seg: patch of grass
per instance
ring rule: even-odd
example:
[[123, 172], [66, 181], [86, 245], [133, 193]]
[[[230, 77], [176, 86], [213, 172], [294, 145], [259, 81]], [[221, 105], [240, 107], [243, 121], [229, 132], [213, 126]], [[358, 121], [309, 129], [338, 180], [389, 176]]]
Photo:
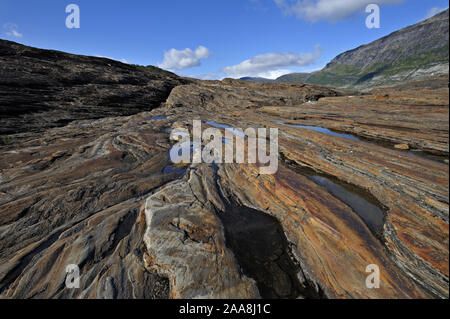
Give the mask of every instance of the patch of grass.
[[0, 136], [0, 146], [5, 145], [10, 145], [14, 143], [14, 140], [11, 136], [7, 135], [3, 135], [5, 136]]
[[448, 62], [449, 54], [449, 45], [447, 44], [437, 49], [421, 50], [419, 48], [416, 50], [412, 49], [410, 53], [404, 52], [399, 49], [393, 49], [395, 58], [378, 63], [373, 64], [363, 69], [350, 65], [335, 65], [327, 69], [313, 74], [308, 78], [307, 83], [317, 84], [338, 87], [343, 87], [362, 84], [369, 81], [376, 76], [380, 76], [388, 78], [395, 75], [403, 72], [427, 67], [435, 64]]
[[151, 65], [146, 66], [140, 65], [136, 65], [136, 64], [132, 66], [134, 66], [144, 71], [150, 72], [156, 74], [168, 76], [172, 77], [177, 75], [173, 73]]

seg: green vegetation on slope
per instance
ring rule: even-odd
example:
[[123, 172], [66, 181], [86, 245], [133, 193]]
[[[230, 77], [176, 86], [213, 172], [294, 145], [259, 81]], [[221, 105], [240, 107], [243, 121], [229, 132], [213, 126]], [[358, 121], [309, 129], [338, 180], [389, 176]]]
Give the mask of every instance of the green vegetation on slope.
[[448, 33], [449, 27], [448, 9], [433, 17], [417, 24], [400, 30], [373, 42], [343, 53], [336, 57], [323, 70], [312, 73], [297, 73], [285, 75], [275, 80], [277, 82], [301, 82], [343, 88], [367, 88], [382, 85], [414, 80], [434, 75], [448, 73], [449, 49], [449, 37]]

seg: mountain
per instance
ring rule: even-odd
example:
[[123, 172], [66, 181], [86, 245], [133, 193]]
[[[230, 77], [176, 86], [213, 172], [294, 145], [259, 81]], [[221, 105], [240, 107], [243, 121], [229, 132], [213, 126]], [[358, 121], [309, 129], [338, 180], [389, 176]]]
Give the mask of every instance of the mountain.
[[274, 82], [274, 80], [261, 77], [243, 77], [239, 79], [242, 80], [254, 82], [269, 83]]
[[330, 86], [341, 88], [354, 88], [363, 89], [388, 84], [403, 83], [442, 74], [447, 74], [449, 70], [449, 11], [448, 9], [428, 19], [390, 34], [370, 43], [338, 55], [320, 71], [309, 73], [295, 73], [284, 75], [276, 79], [275, 82], [300, 82]]
[[280, 77], [275, 80], [277, 82], [299, 82], [306, 83], [311, 75], [313, 73], [290, 73], [292, 74], [287, 74]]
[[392, 83], [409, 81], [439, 74], [448, 73], [449, 47], [449, 10], [445, 11], [431, 18], [409, 27], [400, 30], [369, 44], [361, 46], [353, 50], [342, 53], [334, 59], [322, 71], [312, 74], [306, 82], [311, 83], [341, 87], [370, 87]]

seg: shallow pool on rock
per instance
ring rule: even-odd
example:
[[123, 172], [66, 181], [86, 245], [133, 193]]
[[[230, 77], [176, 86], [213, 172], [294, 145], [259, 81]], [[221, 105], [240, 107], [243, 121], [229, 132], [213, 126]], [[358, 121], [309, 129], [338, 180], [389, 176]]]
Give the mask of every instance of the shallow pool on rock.
[[361, 219], [376, 237], [381, 238], [382, 236], [385, 219], [385, 211], [383, 205], [371, 194], [367, 191], [357, 186], [348, 183], [328, 174], [320, 173], [310, 168], [300, 166], [292, 160], [286, 159], [282, 154], [282, 159], [286, 165], [290, 167], [296, 172], [308, 178], [318, 185], [324, 188], [333, 196], [351, 208]]
[[155, 117], [151, 117], [146, 120], [158, 120], [167, 119], [167, 116], [153, 116]]
[[334, 136], [341, 137], [357, 141], [361, 141], [360, 139], [350, 134], [339, 133], [323, 127], [315, 126], [308, 126], [292, 124], [288, 124], [283, 122], [278, 122], [277, 124], [290, 127], [306, 129], [327, 134]]
[[367, 138], [359, 138], [351, 134], [339, 133], [323, 127], [317, 126], [309, 126], [293, 124], [289, 124], [282, 122], [277, 122], [277, 124], [289, 127], [311, 130], [322, 133], [334, 136], [341, 137], [360, 142], [364, 142], [395, 150], [396, 152], [403, 153], [418, 157], [443, 163], [447, 163], [444, 161], [449, 159], [445, 156], [431, 154], [418, 149], [413, 149], [403, 150], [395, 148], [396, 143], [385, 141]]
[[227, 245], [233, 252], [245, 275], [255, 280], [262, 298], [268, 299], [283, 298], [296, 298], [300, 296], [304, 298], [323, 298], [322, 292], [317, 292], [309, 282], [300, 283], [297, 273], [303, 273], [299, 266], [290, 256], [290, 247], [282, 228], [277, 219], [263, 212], [233, 203], [226, 206], [225, 212], [219, 212], [218, 216], [224, 227]]
[[245, 137], [246, 136], [243, 132], [243, 131], [237, 129], [231, 126], [214, 122], [215, 121], [205, 121], [205, 124], [207, 124], [214, 127], [219, 128], [228, 129], [232, 131], [234, 135]]
[[382, 232], [384, 223], [384, 214], [383, 210], [362, 197], [350, 191], [338, 184], [325, 177], [310, 175], [305, 175], [317, 184], [327, 189], [328, 192], [352, 208], [365, 223], [374, 234], [379, 234]]
[[[306, 278], [299, 264], [292, 255], [291, 248], [280, 223], [276, 218], [264, 212], [239, 204], [232, 197], [224, 198], [219, 190], [219, 195], [225, 205], [225, 212], [217, 211], [217, 215], [221, 221], [224, 229], [227, 247], [233, 252], [241, 269], [245, 275], [255, 280], [261, 297], [265, 299], [293, 299], [298, 297], [316, 299], [326, 297], [321, 289]], [[215, 172], [215, 181], [218, 189], [218, 167], [214, 162], [212, 165]]]

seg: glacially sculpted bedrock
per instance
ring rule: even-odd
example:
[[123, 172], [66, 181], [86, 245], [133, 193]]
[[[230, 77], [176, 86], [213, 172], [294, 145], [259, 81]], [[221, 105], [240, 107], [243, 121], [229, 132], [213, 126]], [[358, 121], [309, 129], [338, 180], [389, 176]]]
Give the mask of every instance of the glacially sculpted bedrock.
[[[448, 76], [392, 87], [380, 88], [363, 95], [313, 85], [252, 83], [238, 80], [206, 81], [183, 79], [170, 75], [175, 87], [157, 98], [149, 110], [133, 110], [134, 115], [114, 114], [107, 118], [89, 119], [89, 113], [61, 127], [46, 127], [38, 134], [25, 130], [1, 136], [0, 157], [0, 298], [425, 298], [448, 298], [448, 250], [449, 238], [448, 215]], [[183, 127], [192, 130], [192, 122], [198, 118], [206, 128], [212, 122], [235, 127], [277, 127], [279, 131], [279, 169], [274, 175], [260, 175], [257, 164], [204, 164], [174, 165], [168, 158], [173, 142], [169, 137], [171, 127]], [[81, 274], [79, 289], [68, 289], [65, 284], [68, 264], [78, 264]], [[380, 289], [366, 288], [366, 266], [378, 264], [381, 275]], [[408, 144], [408, 151], [395, 148], [400, 144]], [[43, 119], [37, 114], [35, 124]]]

